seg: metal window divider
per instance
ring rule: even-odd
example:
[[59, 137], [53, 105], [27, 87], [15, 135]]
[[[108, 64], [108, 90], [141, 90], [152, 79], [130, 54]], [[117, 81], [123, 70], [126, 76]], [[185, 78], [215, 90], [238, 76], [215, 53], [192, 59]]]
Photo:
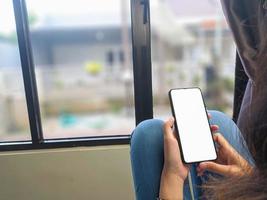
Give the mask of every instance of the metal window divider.
[[20, 55], [21, 64], [25, 91], [27, 106], [29, 120], [30, 128], [31, 132], [32, 144], [35, 145], [42, 143], [44, 139], [43, 136], [41, 120], [39, 103], [36, 79], [34, 68], [34, 64], [30, 36], [28, 18], [27, 10], [25, 0], [13, 0], [13, 5], [15, 17], [17, 36]]
[[136, 121], [136, 125], [145, 119], [149, 119], [153, 118], [153, 109], [152, 86], [152, 82], [151, 59], [151, 44], [150, 21], [150, 13], [149, 0], [131, 0], [131, 10], [132, 30], [133, 66], [134, 76], [135, 110]]

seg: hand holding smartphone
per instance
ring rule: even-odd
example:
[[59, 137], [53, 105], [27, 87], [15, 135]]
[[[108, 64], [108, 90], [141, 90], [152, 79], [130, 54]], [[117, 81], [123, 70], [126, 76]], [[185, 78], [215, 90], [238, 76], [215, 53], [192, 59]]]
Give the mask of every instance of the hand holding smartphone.
[[215, 160], [217, 157], [215, 146], [213, 139], [203, 98], [200, 88], [182, 88], [180, 89], [171, 89], [169, 92], [169, 97], [173, 115], [175, 119], [175, 128], [177, 132], [178, 136], [178, 140], [180, 147], [181, 155], [183, 162], [187, 164], [192, 163]]

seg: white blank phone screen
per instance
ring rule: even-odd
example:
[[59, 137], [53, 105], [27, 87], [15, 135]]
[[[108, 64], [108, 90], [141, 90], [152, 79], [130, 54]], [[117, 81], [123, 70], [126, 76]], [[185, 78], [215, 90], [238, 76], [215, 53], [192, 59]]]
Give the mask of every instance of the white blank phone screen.
[[171, 90], [171, 94], [172, 100], [177, 126], [184, 159], [186, 163], [197, 162], [216, 159], [216, 152], [206, 112], [201, 92], [198, 88], [191, 88], [187, 89], [177, 89]]

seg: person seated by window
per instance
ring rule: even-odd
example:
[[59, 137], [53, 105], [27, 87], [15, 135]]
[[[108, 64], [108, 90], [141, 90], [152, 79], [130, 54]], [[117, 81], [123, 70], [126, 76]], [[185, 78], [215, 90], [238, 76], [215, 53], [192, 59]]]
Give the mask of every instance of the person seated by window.
[[[196, 199], [238, 199], [242, 200], [259, 199], [267, 199], [267, 87], [265, 83], [260, 81], [256, 83], [261, 85], [261, 91], [258, 96], [254, 99], [249, 110], [246, 114], [248, 119], [246, 124], [247, 136], [245, 140], [236, 124], [226, 115], [218, 111], [209, 111], [211, 128], [213, 132], [213, 137], [216, 144], [218, 157], [216, 161], [202, 162], [198, 164], [186, 165], [182, 162], [176, 135], [172, 128], [174, 121], [173, 117], [165, 122], [155, 119], [147, 120], [140, 123], [132, 133], [131, 144], [131, 156], [132, 168], [136, 197], [139, 200], [168, 199], [172, 200], [181, 199]], [[190, 190], [188, 176], [190, 170], [193, 190]]]

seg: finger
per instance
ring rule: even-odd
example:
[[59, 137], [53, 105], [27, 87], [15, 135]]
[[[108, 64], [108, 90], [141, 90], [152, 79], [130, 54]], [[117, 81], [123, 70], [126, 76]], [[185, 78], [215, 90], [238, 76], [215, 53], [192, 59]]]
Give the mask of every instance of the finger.
[[211, 126], [211, 130], [213, 133], [218, 131], [219, 130], [219, 126], [217, 125], [211, 125], [210, 128]]
[[218, 144], [221, 146], [219, 147], [227, 148], [231, 147], [231, 146], [225, 138], [219, 133], [215, 133], [213, 136], [214, 141]]
[[174, 123], [174, 118], [172, 117], [168, 119], [164, 124], [164, 136], [167, 137], [173, 137], [173, 132], [172, 127]]
[[210, 113], [208, 113], [208, 118], [211, 119], [212, 117]]
[[207, 170], [213, 172], [226, 176], [229, 176], [230, 174], [230, 167], [226, 165], [216, 164], [218, 163], [212, 162], [203, 162], [201, 163], [200, 163], [198, 167], [199, 173], [202, 173]]
[[198, 173], [197, 171], [197, 176], [202, 176], [204, 173], [204, 171], [199, 171]]
[[198, 165], [196, 169], [197, 173], [197, 176], [202, 176], [204, 174], [204, 170], [202, 170]]

